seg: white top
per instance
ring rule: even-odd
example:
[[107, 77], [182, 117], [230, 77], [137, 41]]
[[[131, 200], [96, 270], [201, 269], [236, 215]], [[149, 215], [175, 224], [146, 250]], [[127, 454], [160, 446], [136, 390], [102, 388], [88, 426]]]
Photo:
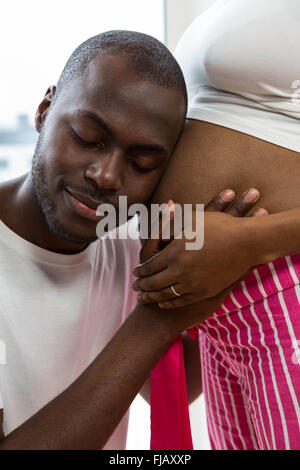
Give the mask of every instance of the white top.
[[[107, 238], [98, 240], [80, 253], [72, 255], [59, 254], [45, 250], [21, 238], [0, 221], [0, 289], [1, 293], [0, 312], [0, 404], [4, 411], [4, 434], [7, 435], [68, 387], [98, 355], [115, 333], [136, 304], [136, 293], [130, 288], [134, 278], [131, 272], [139, 262], [140, 241], [131, 239], [125, 240]], [[105, 449], [124, 449], [126, 444], [128, 412], [107, 444]], [[126, 228], [126, 224], [119, 229]]]
[[230, 128], [295, 151], [300, 153], [300, 63], [299, 56], [300, 34], [300, 0], [219, 0], [194, 21], [184, 34], [177, 47], [175, 55], [183, 70], [187, 84], [189, 99], [188, 117], [213, 123]]

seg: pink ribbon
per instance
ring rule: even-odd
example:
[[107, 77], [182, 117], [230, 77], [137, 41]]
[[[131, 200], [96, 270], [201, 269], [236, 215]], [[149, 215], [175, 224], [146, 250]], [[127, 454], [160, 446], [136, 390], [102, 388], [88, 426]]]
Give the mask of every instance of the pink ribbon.
[[[151, 450], [193, 450], [193, 446], [188, 405], [187, 389], [186, 382], [182, 336], [180, 335], [160, 359], [153, 370], [151, 376], [151, 390], [150, 394], [151, 412]], [[198, 336], [198, 332], [197, 328], [188, 330], [189, 335], [195, 340]]]

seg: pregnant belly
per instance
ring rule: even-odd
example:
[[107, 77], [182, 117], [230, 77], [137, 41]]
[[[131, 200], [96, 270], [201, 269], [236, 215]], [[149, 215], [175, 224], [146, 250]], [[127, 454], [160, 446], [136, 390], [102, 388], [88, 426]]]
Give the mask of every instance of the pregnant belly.
[[223, 127], [202, 121], [192, 120], [187, 120], [183, 134], [154, 195], [152, 202], [164, 202], [171, 198], [180, 204], [187, 203], [207, 203], [220, 191], [227, 188], [234, 189], [237, 195], [252, 187], [259, 189], [261, 193], [261, 199], [251, 211], [251, 213], [259, 207], [264, 207], [273, 213], [300, 206], [300, 154], [242, 133]]

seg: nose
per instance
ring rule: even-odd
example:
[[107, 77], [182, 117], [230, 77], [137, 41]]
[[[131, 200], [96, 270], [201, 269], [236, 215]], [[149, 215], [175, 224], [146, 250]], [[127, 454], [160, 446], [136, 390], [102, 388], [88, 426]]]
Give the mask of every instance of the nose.
[[112, 154], [103, 155], [91, 162], [89, 164], [85, 171], [85, 177], [88, 179], [92, 179], [96, 183], [99, 188], [110, 190], [118, 191], [121, 189], [122, 183], [123, 159], [121, 153], [116, 153]]

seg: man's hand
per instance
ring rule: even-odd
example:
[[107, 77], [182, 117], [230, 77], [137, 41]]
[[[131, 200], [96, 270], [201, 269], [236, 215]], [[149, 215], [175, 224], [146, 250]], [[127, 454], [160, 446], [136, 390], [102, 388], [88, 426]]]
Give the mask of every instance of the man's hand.
[[[248, 274], [253, 266], [246, 246], [247, 236], [247, 227], [243, 218], [260, 197], [259, 190], [251, 189], [243, 194], [241, 198], [234, 199], [235, 195], [233, 191], [227, 190], [220, 194], [205, 207], [204, 246], [201, 250], [186, 251], [185, 246], [187, 241], [185, 238], [172, 240], [164, 249], [153, 255], [155, 244], [152, 240], [147, 241], [142, 250], [141, 259], [150, 258], [134, 270], [134, 274], [139, 278], [132, 287], [139, 292], [138, 299], [140, 303], [149, 303], [158, 302], [161, 308], [174, 308], [190, 304], [215, 296], [229, 286]], [[258, 216], [269, 214], [265, 209], [261, 209], [253, 215]], [[171, 287], [172, 285], [175, 292], [181, 296], [176, 296]]]

